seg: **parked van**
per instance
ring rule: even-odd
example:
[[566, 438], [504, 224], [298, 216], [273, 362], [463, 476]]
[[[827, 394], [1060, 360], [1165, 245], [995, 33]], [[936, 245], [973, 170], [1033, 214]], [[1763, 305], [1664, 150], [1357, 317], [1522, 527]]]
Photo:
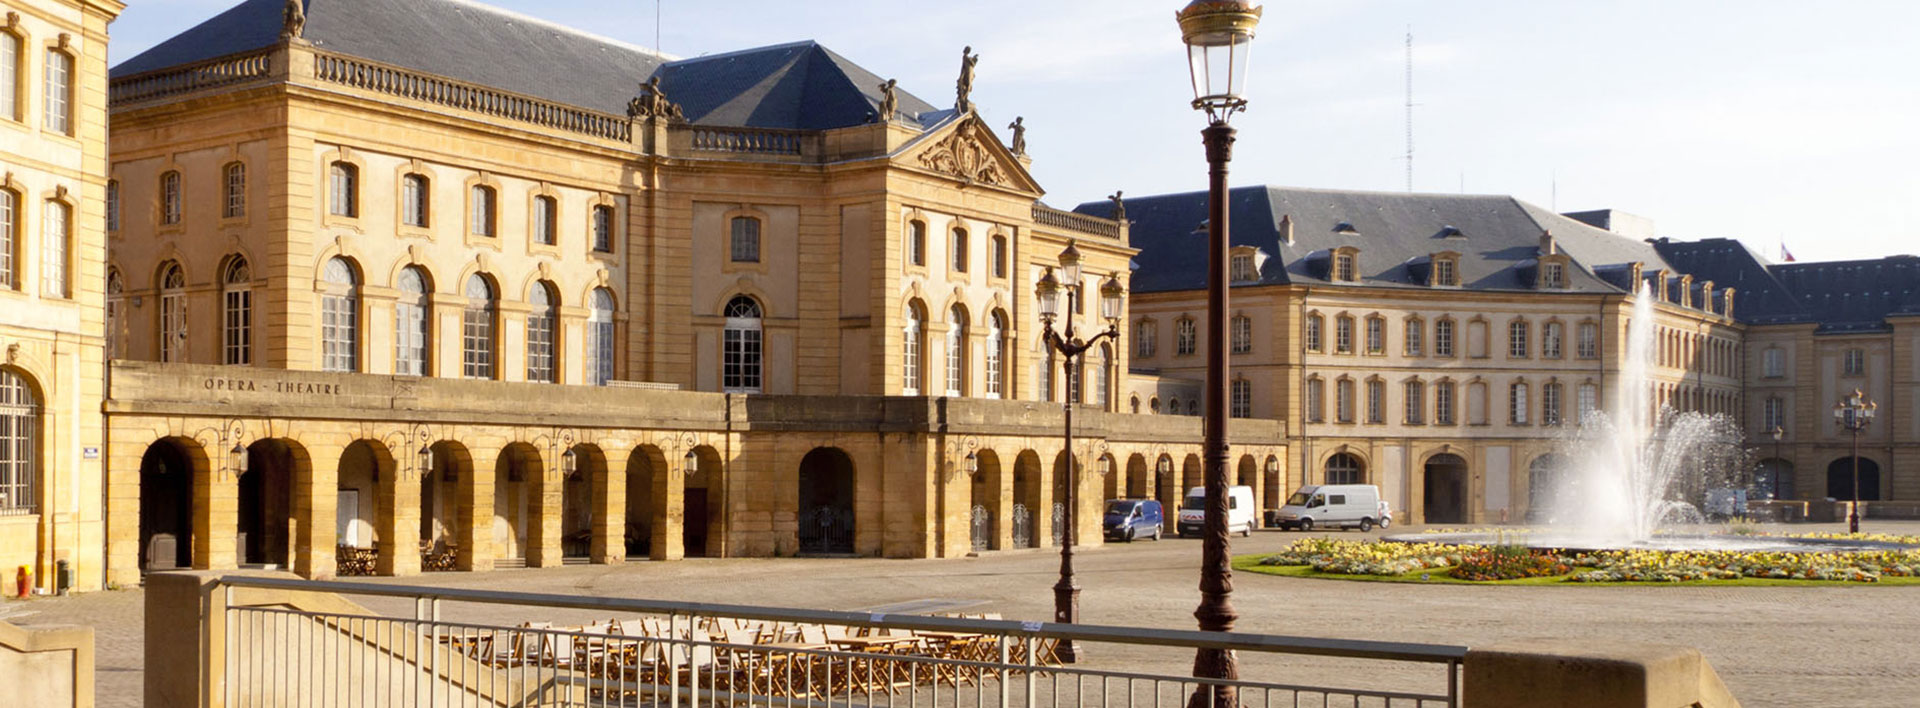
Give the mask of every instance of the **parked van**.
[[1375, 485], [1306, 485], [1297, 490], [1279, 511], [1278, 520], [1282, 528], [1310, 531], [1316, 528], [1357, 528], [1365, 532], [1383, 524], [1381, 520], [1382, 506], [1378, 489]]
[[[1226, 526], [1229, 533], [1237, 531], [1244, 536], [1249, 536], [1256, 526], [1256, 512], [1252, 488], [1248, 486], [1230, 486], [1227, 493], [1228, 509]], [[1179, 512], [1177, 530], [1180, 537], [1196, 536], [1202, 534], [1206, 499], [1205, 487], [1194, 487], [1189, 490]]]
[[1156, 541], [1161, 538], [1163, 531], [1163, 511], [1160, 502], [1153, 500], [1120, 499], [1107, 501], [1103, 522], [1104, 537], [1108, 540], [1131, 541], [1141, 538], [1150, 538]]

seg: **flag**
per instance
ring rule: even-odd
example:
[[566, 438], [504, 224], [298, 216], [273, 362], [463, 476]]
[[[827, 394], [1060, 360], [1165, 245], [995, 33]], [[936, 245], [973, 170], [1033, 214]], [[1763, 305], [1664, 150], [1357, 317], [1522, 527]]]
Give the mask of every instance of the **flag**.
[[1783, 262], [1794, 262], [1796, 259], [1786, 247], [1783, 242], [1780, 246], [1780, 251]]

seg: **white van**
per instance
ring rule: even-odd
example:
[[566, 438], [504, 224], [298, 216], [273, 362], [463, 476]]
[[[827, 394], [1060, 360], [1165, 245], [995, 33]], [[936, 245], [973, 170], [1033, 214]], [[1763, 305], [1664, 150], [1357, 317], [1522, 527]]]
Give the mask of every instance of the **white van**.
[[[1227, 495], [1228, 510], [1226, 527], [1229, 533], [1237, 532], [1246, 537], [1256, 528], [1255, 506], [1252, 488], [1248, 486], [1229, 486]], [[1194, 487], [1189, 490], [1179, 510], [1176, 530], [1181, 537], [1198, 536], [1204, 530], [1205, 487]]]
[[1297, 528], [1307, 532], [1317, 528], [1358, 528], [1363, 531], [1369, 531], [1376, 526], [1384, 526], [1378, 488], [1373, 485], [1307, 485], [1296, 491], [1278, 512], [1278, 523], [1284, 529]]

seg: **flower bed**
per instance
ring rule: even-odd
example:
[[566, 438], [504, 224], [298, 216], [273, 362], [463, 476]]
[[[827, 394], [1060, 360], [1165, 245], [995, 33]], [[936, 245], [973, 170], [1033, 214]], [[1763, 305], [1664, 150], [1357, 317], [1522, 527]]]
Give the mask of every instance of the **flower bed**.
[[[1509, 545], [1494, 546], [1362, 541], [1317, 538], [1298, 540], [1282, 552], [1257, 560], [1257, 566], [1308, 566], [1321, 573], [1342, 575], [1399, 576], [1427, 569], [1446, 569], [1452, 578], [1475, 581], [1562, 577], [1569, 582], [1678, 582], [1750, 578], [1871, 583], [1886, 578], [1909, 578], [1920, 574], [1920, 548], [1839, 553], [1626, 550], [1583, 553], [1554, 552]], [[1920, 544], [1920, 537], [1877, 535], [1824, 534], [1820, 538]]]
[[1478, 581], [1505, 580], [1566, 575], [1572, 570], [1571, 565], [1564, 559], [1551, 552], [1516, 546], [1496, 546], [1471, 551], [1462, 555], [1459, 562], [1449, 571], [1450, 577]]

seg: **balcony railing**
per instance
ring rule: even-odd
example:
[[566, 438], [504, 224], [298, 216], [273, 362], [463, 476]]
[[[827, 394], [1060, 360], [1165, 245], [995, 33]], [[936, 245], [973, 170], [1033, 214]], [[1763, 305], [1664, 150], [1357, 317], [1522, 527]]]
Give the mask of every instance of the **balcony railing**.
[[111, 82], [109, 92], [111, 104], [129, 103], [244, 82], [269, 76], [272, 68], [272, 50], [223, 57], [164, 70], [120, 78]]
[[1035, 203], [1032, 212], [1035, 223], [1116, 239], [1120, 238], [1120, 224], [1116, 221], [1058, 209]]
[[321, 81], [540, 126], [605, 139], [625, 142], [631, 140], [631, 122], [624, 117], [601, 113], [341, 55], [316, 53], [314, 57], [314, 78]]
[[752, 128], [714, 127], [692, 127], [691, 146], [694, 151], [743, 154], [786, 155], [802, 155], [807, 133], [803, 132]]

